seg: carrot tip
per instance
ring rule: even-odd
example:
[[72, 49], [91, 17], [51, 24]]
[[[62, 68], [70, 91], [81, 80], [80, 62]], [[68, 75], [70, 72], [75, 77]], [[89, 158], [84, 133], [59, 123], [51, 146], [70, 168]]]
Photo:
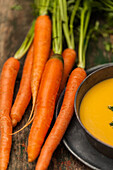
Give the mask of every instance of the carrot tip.
[[17, 123], [16, 119], [12, 119], [12, 125], [14, 128], [17, 124]]

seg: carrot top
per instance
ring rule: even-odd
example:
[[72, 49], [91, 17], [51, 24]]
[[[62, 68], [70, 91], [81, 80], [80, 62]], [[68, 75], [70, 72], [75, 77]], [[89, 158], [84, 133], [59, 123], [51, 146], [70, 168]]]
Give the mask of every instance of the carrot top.
[[25, 39], [20, 47], [16, 53], [15, 52], [14, 58], [17, 59], [21, 59], [25, 54], [29, 48], [33, 40], [34, 36], [34, 32], [35, 20], [33, 20], [30, 30], [29, 30]]
[[38, 10], [39, 17], [41, 15], [47, 15], [48, 13], [48, 11], [50, 0], [34, 0], [36, 7]]
[[90, 2], [89, 0], [85, 0], [83, 3], [83, 7], [81, 8], [80, 15], [80, 29], [79, 44], [79, 61], [78, 66], [82, 68], [85, 68], [85, 57], [88, 44], [90, 36], [89, 37], [91, 30], [88, 34], [87, 32], [90, 19], [91, 13], [91, 7]]
[[58, 2], [57, 0], [54, 0], [54, 4], [52, 5], [54, 5], [53, 10], [52, 20], [53, 32], [53, 51], [54, 53], [61, 54], [62, 52], [62, 24], [61, 20], [60, 11], [59, 7]]
[[[25, 54], [29, 48], [33, 40], [34, 36], [34, 30], [35, 24], [35, 20], [33, 20], [30, 30], [28, 32], [26, 37], [24, 41], [16, 53], [15, 52], [14, 58], [17, 59], [21, 59]], [[49, 7], [49, 4], [50, 0], [34, 0], [34, 3], [36, 7], [37, 10], [38, 8], [38, 15], [46, 15]]]
[[68, 20], [67, 8], [67, 4], [66, 0], [59, 0], [59, 4], [60, 8], [61, 16], [63, 23], [63, 29], [65, 37], [67, 42], [68, 48], [73, 49], [75, 48], [74, 38], [73, 27], [74, 19], [80, 3], [80, 0], [76, 0], [76, 2], [74, 6], [74, 8], [71, 14], [70, 21], [70, 23], [68, 23], [69, 18]]

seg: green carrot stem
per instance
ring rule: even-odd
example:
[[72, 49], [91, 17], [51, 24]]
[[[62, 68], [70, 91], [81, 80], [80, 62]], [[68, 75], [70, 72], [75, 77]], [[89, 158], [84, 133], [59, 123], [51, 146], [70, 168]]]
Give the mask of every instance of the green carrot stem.
[[88, 45], [89, 41], [93, 32], [98, 30], [99, 24], [98, 20], [97, 22], [96, 20], [95, 26], [89, 30], [88, 34], [87, 32], [86, 40], [84, 45], [83, 56], [83, 62], [86, 62], [84, 61], [85, 59], [86, 52]]
[[113, 8], [109, 8], [111, 9], [102, 7], [100, 9], [108, 12], [112, 12], [113, 10]]
[[105, 2], [110, 4], [113, 5], [113, 1], [111, 0], [105, 0], [102, 2], [106, 1]]
[[52, 31], [53, 35], [53, 42], [52, 40], [53, 44], [53, 51], [55, 51], [55, 49], [56, 45], [55, 47], [56, 41], [56, 25], [55, 14], [56, 6], [56, 2], [54, 2], [53, 13], [52, 17], [52, 21], [53, 33]]
[[[87, 36], [86, 35], [87, 30], [89, 22], [89, 21], [91, 14], [91, 10], [89, 9], [87, 13], [86, 19], [85, 22], [84, 35], [84, 39], [85, 37], [86, 36], [86, 39], [83, 50], [83, 65], [85, 68], [85, 57], [88, 44], [91, 34], [89, 33]], [[90, 32], [92, 32], [91, 30]]]
[[79, 45], [79, 60], [78, 67], [84, 68], [85, 66], [83, 62], [83, 50], [84, 36], [84, 30], [83, 32], [84, 28], [84, 24], [85, 12], [86, 12], [85, 9], [82, 9], [80, 20], [81, 20], [80, 28], [80, 32]]
[[86, 34], [89, 22], [91, 14], [91, 10], [90, 8], [87, 12], [86, 18], [85, 21], [84, 32], [84, 36], [85, 38]]
[[61, 54], [62, 52], [62, 28], [61, 19], [59, 7], [57, 1], [58, 0], [55, 0], [54, 3], [53, 14], [52, 18], [53, 24], [52, 23], [53, 27], [53, 49], [54, 53]]
[[93, 31], [93, 29], [91, 29], [88, 34], [87, 34], [85, 43], [83, 51], [83, 64], [85, 68], [85, 59], [86, 51], [88, 46], [89, 40]]
[[35, 0], [38, 1], [37, 4], [38, 5], [40, 5], [36, 7], [39, 8], [39, 15], [47, 15], [48, 13], [48, 11], [50, 0]]
[[82, 68], [85, 68], [85, 57], [88, 44], [90, 36], [90, 35], [91, 34], [87, 35], [87, 31], [90, 18], [91, 14], [91, 10], [90, 3], [89, 5], [87, 0], [83, 2], [85, 3], [84, 4], [83, 8], [81, 12], [81, 17], [80, 21], [81, 19], [80, 28], [80, 33], [79, 48], [79, 61], [78, 66]]
[[106, 5], [108, 7], [112, 9], [113, 9], [113, 2], [110, 0], [100, 0], [101, 2], [102, 3]]
[[60, 54], [62, 53], [62, 24], [60, 14], [60, 10], [58, 7], [57, 16], [57, 25], [58, 39], [58, 48], [59, 48], [57, 53]]
[[40, 4], [39, 0], [34, 0], [34, 3], [37, 8], [38, 9], [40, 5]]
[[79, 6], [81, 0], [77, 0], [74, 7], [73, 11], [71, 15], [70, 22], [70, 34], [72, 46], [73, 50], [75, 47], [74, 38], [73, 27], [74, 19]]
[[111, 0], [100, 0], [98, 3], [102, 4], [97, 6], [99, 9], [100, 10], [111, 12], [113, 12], [113, 1]]
[[53, 12], [52, 20], [53, 24], [52, 23], [53, 29], [53, 48], [54, 54], [56, 52], [58, 48], [57, 43], [57, 38], [56, 25], [56, 16], [55, 18], [56, 10], [56, 1], [54, 1], [54, 5]]
[[[68, 48], [73, 49], [70, 39], [68, 35], [69, 35], [69, 30], [66, 28], [68, 27], [64, 25], [66, 24], [63, 24], [63, 28], [65, 36], [67, 42]], [[65, 21], [64, 20], [64, 22], [65, 22]]]
[[32, 25], [29, 31], [28, 32], [26, 37], [24, 41], [16, 53], [15, 52], [14, 58], [18, 59], [18, 60], [22, 58], [25, 54], [29, 48], [33, 40], [34, 36], [34, 32], [35, 20], [32, 22]]
[[68, 22], [67, 11], [67, 7], [66, 0], [59, 0], [59, 3], [61, 16], [63, 23], [63, 28], [65, 36], [67, 42], [68, 48], [73, 48], [71, 42], [69, 32]]

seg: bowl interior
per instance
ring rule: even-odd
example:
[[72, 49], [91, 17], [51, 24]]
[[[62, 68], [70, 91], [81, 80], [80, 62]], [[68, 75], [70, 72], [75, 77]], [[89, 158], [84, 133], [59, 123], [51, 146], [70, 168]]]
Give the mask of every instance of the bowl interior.
[[84, 96], [90, 88], [91, 88], [98, 83], [104, 80], [111, 78], [113, 78], [113, 66], [107, 66], [109, 67], [105, 67], [98, 70], [92, 73], [88, 76], [86, 78], [81, 84], [77, 91], [75, 98], [75, 103], [74, 103], [76, 111], [76, 114], [79, 118], [79, 110], [81, 102]]

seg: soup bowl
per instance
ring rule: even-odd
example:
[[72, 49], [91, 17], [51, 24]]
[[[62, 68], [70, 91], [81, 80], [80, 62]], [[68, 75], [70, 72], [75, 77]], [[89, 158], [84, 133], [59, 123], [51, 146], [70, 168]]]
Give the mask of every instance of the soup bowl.
[[82, 100], [87, 92], [94, 86], [99, 83], [103, 81], [104, 80], [111, 78], [113, 78], [113, 65], [109, 65], [111, 66], [106, 66], [95, 71], [86, 77], [86, 78], [81, 84], [79, 87], [75, 96], [74, 106], [75, 110], [75, 113], [78, 121], [83, 130], [84, 130], [89, 142], [100, 152], [109, 157], [113, 158], [113, 146], [106, 143], [97, 138], [89, 132], [83, 124], [80, 118], [80, 108]]

